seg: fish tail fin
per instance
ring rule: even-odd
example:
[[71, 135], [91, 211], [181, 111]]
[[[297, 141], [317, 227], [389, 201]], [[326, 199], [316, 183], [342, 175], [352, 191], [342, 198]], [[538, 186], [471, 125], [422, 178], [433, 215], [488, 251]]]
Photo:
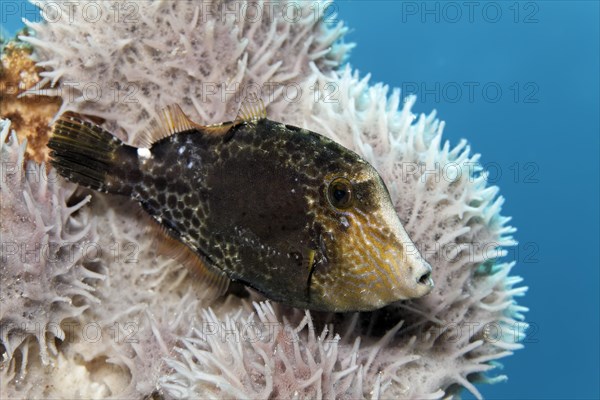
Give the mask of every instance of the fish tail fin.
[[83, 120], [72, 113], [65, 113], [54, 123], [53, 134], [47, 146], [51, 149], [51, 165], [63, 176], [69, 180], [95, 190], [112, 193], [127, 195], [131, 195], [131, 185], [127, 184], [127, 174], [139, 172], [137, 154], [137, 149], [124, 143], [119, 139], [99, 126]]

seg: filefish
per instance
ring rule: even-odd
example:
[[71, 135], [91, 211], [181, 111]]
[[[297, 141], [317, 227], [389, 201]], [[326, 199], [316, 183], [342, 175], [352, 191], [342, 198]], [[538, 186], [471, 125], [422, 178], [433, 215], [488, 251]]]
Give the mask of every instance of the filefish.
[[422, 297], [432, 290], [431, 266], [423, 259], [400, 222], [382, 178], [371, 165], [354, 152], [315, 132], [267, 119], [264, 106], [244, 105], [235, 120], [215, 125], [200, 125], [190, 120], [176, 104], [162, 110], [136, 146], [128, 145], [102, 128], [73, 113], [65, 113], [56, 122], [48, 145], [51, 150], [51, 164], [66, 179], [97, 191], [128, 197], [138, 202], [146, 213], [195, 260], [194, 267], [202, 279], [225, 290], [229, 281], [237, 281], [260, 292], [270, 299], [295, 307], [321, 311], [342, 312], [375, 310], [400, 300]]

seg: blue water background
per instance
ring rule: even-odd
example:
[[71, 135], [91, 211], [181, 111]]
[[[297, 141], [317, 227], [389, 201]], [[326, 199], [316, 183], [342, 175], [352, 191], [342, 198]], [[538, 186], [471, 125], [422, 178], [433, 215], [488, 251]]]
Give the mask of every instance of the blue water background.
[[[482, 154], [481, 163], [490, 165], [490, 173], [500, 171], [493, 179], [506, 199], [502, 214], [513, 217], [512, 224], [518, 228], [518, 263], [512, 273], [524, 277], [530, 292], [518, 302], [530, 308], [526, 318], [534, 327], [524, 349], [502, 361], [509, 382], [478, 388], [486, 398], [566, 399], [599, 398], [599, 169], [600, 108], [599, 99], [599, 8], [597, 2], [479, 2], [471, 20], [464, 2], [338, 2], [340, 16], [355, 30], [347, 38], [358, 43], [351, 57], [351, 64], [362, 72], [372, 72], [373, 79], [397, 87], [419, 87], [415, 111], [427, 113], [434, 108], [446, 122], [445, 137], [453, 143], [467, 137], [474, 151]], [[473, 82], [480, 84], [471, 99], [466, 88]], [[451, 91], [456, 84], [465, 88], [462, 97]], [[492, 90], [499, 85], [503, 94], [498, 98]], [[456, 4], [462, 11], [462, 18], [457, 17]], [[502, 13], [499, 20], [494, 12], [498, 8]]]
[[[599, 102], [599, 7], [596, 1], [473, 2], [467, 7], [466, 2], [338, 1], [333, 8], [352, 30], [346, 39], [357, 43], [349, 62], [363, 74], [372, 73], [372, 80], [413, 91], [420, 97], [413, 111], [428, 113], [434, 108], [446, 123], [445, 138], [455, 145], [462, 138], [467, 138], [475, 152], [482, 154], [482, 163], [490, 168], [490, 179], [506, 199], [502, 214], [513, 217], [512, 224], [517, 227], [518, 250], [511, 253], [518, 263], [512, 273], [524, 277], [530, 292], [518, 302], [528, 307], [527, 320], [533, 327], [526, 339], [526, 348], [501, 361], [510, 381], [493, 385], [478, 385], [479, 391], [488, 399], [599, 399], [599, 302], [599, 149], [600, 145]], [[2, 28], [13, 34], [21, 25], [20, 16], [35, 17], [34, 7], [16, 1], [19, 12], [13, 15], [3, 4]]]

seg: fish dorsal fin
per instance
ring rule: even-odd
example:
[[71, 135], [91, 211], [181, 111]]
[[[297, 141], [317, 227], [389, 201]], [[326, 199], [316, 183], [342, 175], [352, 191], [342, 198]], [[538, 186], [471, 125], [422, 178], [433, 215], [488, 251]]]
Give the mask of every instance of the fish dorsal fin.
[[254, 99], [253, 101], [243, 103], [234, 121], [222, 123], [220, 124], [210, 125], [202, 127], [203, 131], [211, 134], [220, 135], [224, 135], [232, 128], [241, 124], [249, 122], [254, 122], [266, 118], [266, 109], [262, 100], [263, 99], [258, 100]]
[[194, 122], [186, 115], [178, 104], [173, 104], [162, 109], [157, 118], [153, 119], [150, 125], [137, 139], [137, 145], [148, 148], [160, 140], [175, 134], [196, 129], [203, 129], [203, 126]]
[[255, 98], [254, 101], [246, 101], [242, 104], [234, 122], [234, 124], [238, 123], [249, 122], [255, 122], [267, 118], [265, 105], [261, 98], [258, 101]]
[[224, 123], [205, 126], [202, 129], [202, 131], [210, 134], [219, 135], [223, 135], [227, 133], [230, 129], [236, 125], [234, 122], [228, 122]]
[[208, 265], [208, 261], [204, 260], [189, 247], [175, 238], [170, 231], [147, 214], [140, 208], [140, 216], [150, 221], [148, 226], [154, 242], [153, 247], [157, 249], [157, 253], [173, 259], [184, 265], [193, 277], [204, 284], [207, 289], [204, 293], [199, 293], [203, 299], [213, 299], [221, 296], [227, 291], [230, 281], [226, 274], [213, 267]]

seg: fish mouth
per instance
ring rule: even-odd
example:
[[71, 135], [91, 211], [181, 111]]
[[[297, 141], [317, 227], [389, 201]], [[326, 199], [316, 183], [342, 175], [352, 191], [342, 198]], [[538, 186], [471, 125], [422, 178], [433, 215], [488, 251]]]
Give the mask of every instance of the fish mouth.
[[435, 285], [432, 276], [432, 268], [425, 260], [421, 259], [421, 267], [417, 273], [415, 278], [415, 282], [414, 293], [411, 297], [415, 298], [423, 296], [431, 292]]
[[430, 287], [434, 287], [433, 280], [431, 277], [431, 271], [429, 271], [421, 276], [418, 280], [418, 284], [425, 285]]

